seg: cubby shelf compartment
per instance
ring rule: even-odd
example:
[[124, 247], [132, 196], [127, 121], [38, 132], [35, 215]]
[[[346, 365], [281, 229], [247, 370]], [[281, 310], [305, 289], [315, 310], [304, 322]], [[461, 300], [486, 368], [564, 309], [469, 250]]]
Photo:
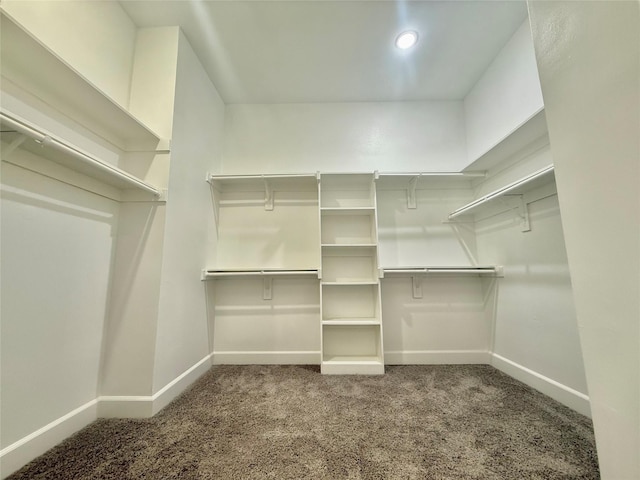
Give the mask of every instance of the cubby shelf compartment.
[[380, 306], [379, 285], [373, 282], [366, 284], [345, 284], [339, 285], [321, 284], [322, 290], [321, 308], [322, 316], [322, 321], [329, 321], [339, 319], [375, 319], [379, 321], [381, 317]]
[[449, 214], [448, 219], [452, 220], [462, 215], [470, 215], [475, 213], [483, 207], [491, 202], [508, 195], [520, 195], [554, 181], [554, 169], [553, 165], [549, 165], [517, 181], [511, 183], [505, 186], [479, 198], [457, 209]]
[[323, 324], [323, 358], [321, 366], [322, 373], [327, 374], [384, 374], [384, 364], [381, 339], [381, 326], [377, 324], [355, 324], [345, 325]]
[[2, 140], [10, 144], [3, 152], [3, 160], [7, 161], [12, 151], [16, 148], [21, 148], [59, 164], [74, 171], [96, 179], [104, 183], [123, 190], [134, 189], [151, 194], [158, 199], [164, 193], [159, 189], [130, 174], [83, 151], [61, 139], [54, 136], [5, 111], [0, 111], [0, 128], [2, 132]]
[[42, 101], [126, 151], [137, 150], [156, 150], [161, 137], [112, 99], [62, 59], [33, 37], [2, 12], [0, 30], [2, 34], [1, 48], [3, 89], [11, 94], [22, 95], [26, 92]]
[[351, 211], [347, 213], [337, 215], [333, 214], [327, 215], [322, 210], [321, 215], [321, 243], [323, 246], [336, 245], [376, 245], [377, 241], [375, 219], [375, 214], [372, 210], [358, 213]]
[[371, 173], [346, 173], [342, 174], [320, 174], [321, 194], [321, 209], [356, 208], [375, 208], [375, 194], [373, 181], [375, 174]]

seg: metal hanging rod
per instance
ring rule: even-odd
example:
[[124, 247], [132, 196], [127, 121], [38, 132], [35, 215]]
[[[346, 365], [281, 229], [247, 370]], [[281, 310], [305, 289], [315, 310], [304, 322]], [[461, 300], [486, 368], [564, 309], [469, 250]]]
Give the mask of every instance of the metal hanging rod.
[[153, 186], [116, 167], [106, 163], [78, 150], [74, 147], [21, 121], [16, 119], [4, 112], [0, 112], [0, 121], [12, 129], [21, 134], [33, 139], [42, 146], [52, 148], [81, 162], [92, 167], [101, 172], [116, 178], [132, 187], [143, 190], [157, 197], [161, 196], [162, 192]]
[[486, 172], [379, 172], [379, 176], [384, 177], [394, 176], [409, 177], [413, 176], [428, 177], [452, 177], [475, 178], [481, 178], [486, 176]]
[[452, 212], [448, 217], [450, 220], [494, 199], [507, 194], [532, 182], [537, 179], [550, 174], [554, 172], [554, 166], [550, 165], [527, 176], [521, 179], [480, 198]]

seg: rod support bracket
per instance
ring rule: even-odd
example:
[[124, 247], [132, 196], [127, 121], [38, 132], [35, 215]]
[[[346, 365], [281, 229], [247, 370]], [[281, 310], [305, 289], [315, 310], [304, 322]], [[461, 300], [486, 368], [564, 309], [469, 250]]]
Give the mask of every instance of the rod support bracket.
[[272, 299], [273, 289], [273, 277], [269, 276], [265, 276], [263, 279], [263, 300], [270, 300]]
[[265, 189], [265, 211], [273, 211], [274, 207], [274, 196], [272, 187], [267, 178], [263, 176], [263, 180]]
[[419, 174], [410, 179], [407, 188], [407, 209], [417, 209], [416, 194], [416, 190], [417, 184], [421, 174]]
[[415, 299], [419, 299], [423, 298], [422, 287], [422, 282], [420, 277], [416, 276], [412, 276], [412, 297]]

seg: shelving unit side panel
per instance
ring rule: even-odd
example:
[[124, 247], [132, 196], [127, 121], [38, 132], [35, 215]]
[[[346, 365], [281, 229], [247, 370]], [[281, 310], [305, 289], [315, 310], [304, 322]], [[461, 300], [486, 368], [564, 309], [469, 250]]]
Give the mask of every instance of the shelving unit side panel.
[[[452, 209], [472, 198], [471, 188], [460, 190], [416, 190], [417, 209], [408, 209], [406, 191], [396, 190], [384, 190], [377, 193], [377, 208], [379, 251], [380, 265], [397, 267], [423, 265], [437, 266], [460, 265], [472, 265], [471, 256], [475, 257], [476, 253], [475, 234], [472, 228], [463, 224], [457, 227], [458, 235], [453, 226], [444, 222]], [[467, 248], [472, 255], [467, 254]]]
[[295, 198], [280, 195], [276, 192], [273, 210], [265, 210], [264, 197], [261, 192], [244, 192], [232, 194], [223, 193], [219, 195], [218, 209], [218, 240], [215, 265], [216, 269], [316, 269], [320, 268], [320, 252], [318, 224], [318, 208], [316, 192], [299, 192]]

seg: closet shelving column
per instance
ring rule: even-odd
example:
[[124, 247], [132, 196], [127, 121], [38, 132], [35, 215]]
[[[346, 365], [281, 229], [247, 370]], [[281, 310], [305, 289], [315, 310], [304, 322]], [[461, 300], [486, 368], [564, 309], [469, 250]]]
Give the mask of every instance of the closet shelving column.
[[378, 268], [375, 174], [346, 174], [320, 174], [320, 206], [322, 263], [320, 288], [321, 306], [322, 357], [321, 370], [323, 374], [384, 374], [380, 286]]

